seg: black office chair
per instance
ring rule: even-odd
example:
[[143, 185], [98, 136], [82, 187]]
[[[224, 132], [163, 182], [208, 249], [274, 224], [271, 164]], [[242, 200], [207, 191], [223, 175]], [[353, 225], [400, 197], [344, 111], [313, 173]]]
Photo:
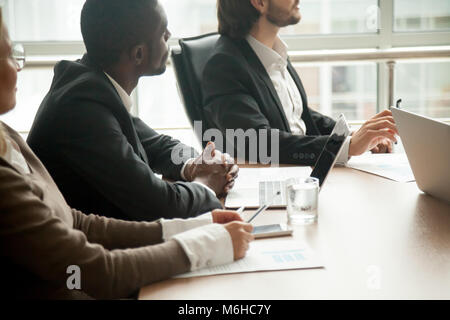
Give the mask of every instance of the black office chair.
[[203, 132], [208, 129], [207, 121], [205, 121], [203, 113], [203, 97], [201, 87], [202, 76], [205, 65], [213, 48], [219, 37], [218, 33], [211, 33], [196, 37], [181, 39], [179, 40], [180, 48], [172, 50], [172, 61], [181, 98], [192, 127], [194, 126], [194, 121], [202, 121], [203, 125], [202, 127], [203, 131], [199, 137], [197, 132], [197, 137], [205, 148], [207, 142], [202, 141]]

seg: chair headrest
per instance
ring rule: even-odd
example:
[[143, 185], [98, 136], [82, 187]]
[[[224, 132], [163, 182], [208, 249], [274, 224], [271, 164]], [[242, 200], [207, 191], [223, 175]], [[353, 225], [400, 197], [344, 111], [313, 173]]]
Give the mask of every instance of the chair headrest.
[[[220, 35], [216, 33], [203, 35], [198, 37], [182, 39], [179, 42], [181, 48], [172, 50], [172, 57], [179, 90], [188, 116], [192, 126], [195, 121], [202, 121], [205, 129], [207, 125], [203, 115], [203, 96], [201, 86], [203, 72], [207, 62]], [[198, 141], [202, 141], [200, 136]]]
[[184, 61], [190, 70], [188, 71], [194, 79], [189, 79], [200, 86], [202, 80], [202, 76], [204, 68], [213, 49], [220, 35], [216, 33], [212, 33], [193, 38], [180, 39], [179, 43], [184, 57]]

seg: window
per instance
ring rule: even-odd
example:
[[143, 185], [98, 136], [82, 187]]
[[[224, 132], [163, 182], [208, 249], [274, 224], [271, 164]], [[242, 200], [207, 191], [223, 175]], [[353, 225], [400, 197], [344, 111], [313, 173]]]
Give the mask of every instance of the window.
[[16, 107], [10, 112], [0, 117], [0, 120], [5, 122], [16, 130], [25, 133], [29, 131], [33, 122], [36, 113], [43, 99], [49, 90], [53, 76], [53, 70], [50, 68], [26, 68], [18, 74], [18, 81], [17, 86], [18, 90], [16, 96]]
[[409, 62], [399, 63], [397, 67], [397, 76], [395, 82], [397, 97], [402, 99], [402, 105], [404, 109], [433, 118], [450, 118], [450, 61], [436, 62], [431, 61], [427, 62]]
[[[349, 120], [359, 122], [368, 118], [388, 106], [386, 90], [388, 86], [386, 61], [335, 62], [323, 63], [315, 60], [308, 63], [300, 62], [295, 58], [298, 51], [321, 50], [341, 50], [407, 48], [443, 46], [450, 46], [450, 0], [300, 0], [302, 20], [299, 24], [282, 29], [281, 36], [290, 48], [292, 60], [301, 77], [307, 93], [310, 106], [332, 117], [344, 113]], [[84, 52], [79, 24], [80, 12], [85, 0], [0, 0], [12, 40], [24, 42], [29, 61], [74, 59]], [[398, 60], [395, 69], [395, 99], [402, 98], [404, 108], [426, 115], [439, 118], [450, 118], [450, 55], [448, 59], [434, 60]], [[177, 92], [176, 82], [172, 67], [169, 65], [165, 74], [157, 77], [142, 78], [134, 95], [136, 103], [135, 112], [147, 123], [155, 129], [181, 139], [188, 144], [198, 145]], [[165, 9], [173, 37], [170, 45], [177, 46], [177, 39], [217, 31], [216, 0], [159, 0]], [[39, 64], [39, 67], [28, 65], [19, 75], [17, 106], [14, 111], [0, 118], [19, 130], [26, 132], [31, 126], [35, 112], [50, 86], [53, 74], [53, 64]]]
[[149, 77], [141, 78], [138, 88], [138, 102], [139, 108], [138, 112], [140, 117], [154, 128], [188, 128], [190, 124], [185, 112], [180, 98], [177, 92], [176, 78], [172, 66], [168, 66], [167, 70], [163, 75], [156, 77]]
[[446, 0], [417, 0], [413, 1], [409, 0], [395, 0], [394, 5], [395, 24], [394, 27], [395, 31], [399, 32], [414, 31], [435, 31], [450, 30], [450, 1]]
[[82, 39], [80, 28], [80, 15], [84, 0], [8, 0], [4, 0], [3, 13], [10, 32], [11, 38], [17, 41], [81, 41]]
[[308, 80], [303, 82], [308, 98], [309, 106], [313, 109], [330, 116], [336, 118], [342, 113], [344, 113], [348, 121], [366, 119], [376, 114], [377, 108], [377, 100], [376, 63], [362, 64], [359, 63], [351, 65], [333, 65], [303, 66], [299, 64], [294, 65], [301, 78]]
[[376, 33], [378, 28], [378, 11], [377, 0], [304, 0], [300, 2], [300, 8], [302, 15], [301, 23], [294, 26], [290, 26], [282, 30], [282, 35], [315, 34], [343, 34], [366, 33]]
[[160, 0], [160, 2], [164, 8], [168, 17], [169, 23], [169, 29], [174, 36], [181, 38], [196, 36], [198, 35], [217, 31], [216, 4], [216, 0]]

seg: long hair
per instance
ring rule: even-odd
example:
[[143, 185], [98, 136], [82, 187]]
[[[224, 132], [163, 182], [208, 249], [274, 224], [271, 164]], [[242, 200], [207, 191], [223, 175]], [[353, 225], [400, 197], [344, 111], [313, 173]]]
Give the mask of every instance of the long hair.
[[[0, 122], [0, 156], [3, 156], [6, 152], [6, 145], [5, 134], [3, 126], [1, 120]], [[0, 39], [3, 35], [3, 22], [2, 13], [2, 9], [0, 6]]]
[[251, 4], [250, 0], [218, 0], [217, 5], [217, 11], [219, 26], [218, 30], [221, 35], [226, 35], [235, 39], [240, 39], [244, 38], [248, 35], [255, 24], [259, 19], [261, 15], [259, 11]]

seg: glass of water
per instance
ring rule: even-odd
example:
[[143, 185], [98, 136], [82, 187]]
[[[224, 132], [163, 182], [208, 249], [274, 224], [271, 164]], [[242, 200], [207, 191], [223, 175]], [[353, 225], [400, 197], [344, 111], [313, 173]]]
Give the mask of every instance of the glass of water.
[[287, 210], [288, 222], [291, 225], [301, 225], [312, 224], [317, 220], [318, 212], [319, 180], [316, 178], [309, 177], [307, 178], [293, 178], [286, 181]]

